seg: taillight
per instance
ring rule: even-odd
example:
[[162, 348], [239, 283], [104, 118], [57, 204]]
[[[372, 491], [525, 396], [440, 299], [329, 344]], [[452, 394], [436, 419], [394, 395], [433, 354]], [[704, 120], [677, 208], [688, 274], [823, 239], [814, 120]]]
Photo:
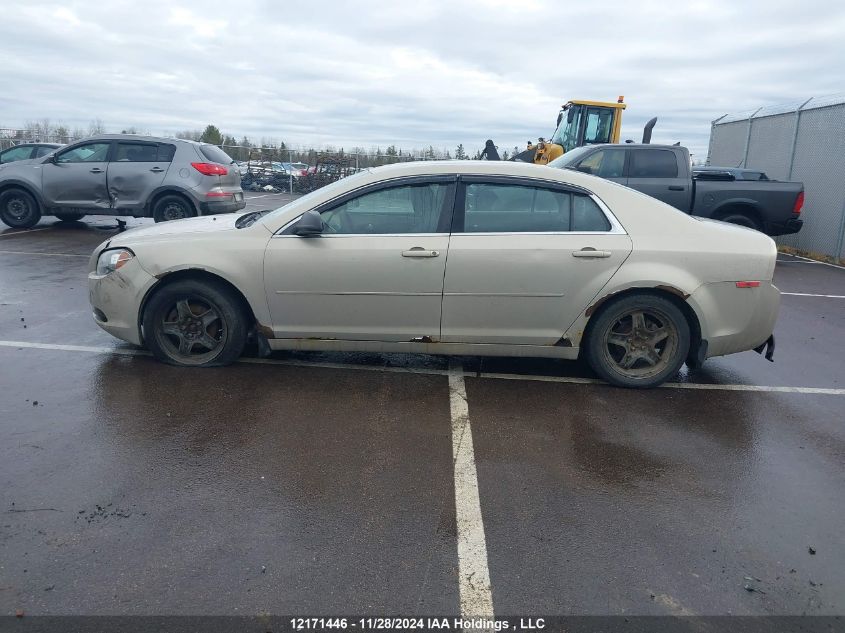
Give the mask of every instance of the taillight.
[[212, 176], [216, 175], [219, 176], [224, 176], [228, 174], [228, 169], [222, 165], [213, 163], [194, 162], [190, 164], [203, 175]]
[[755, 288], [760, 286], [760, 281], [736, 281], [736, 288]]
[[798, 195], [795, 202], [793, 209], [793, 214], [800, 214], [804, 203], [805, 195], [803, 190]]

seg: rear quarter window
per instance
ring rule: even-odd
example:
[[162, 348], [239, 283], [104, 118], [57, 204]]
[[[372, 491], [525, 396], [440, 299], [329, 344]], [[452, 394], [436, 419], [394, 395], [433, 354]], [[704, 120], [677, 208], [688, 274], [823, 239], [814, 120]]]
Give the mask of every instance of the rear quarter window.
[[212, 162], [224, 165], [228, 165], [233, 163], [233, 159], [221, 149], [213, 145], [208, 144], [200, 145], [200, 151], [206, 159]]

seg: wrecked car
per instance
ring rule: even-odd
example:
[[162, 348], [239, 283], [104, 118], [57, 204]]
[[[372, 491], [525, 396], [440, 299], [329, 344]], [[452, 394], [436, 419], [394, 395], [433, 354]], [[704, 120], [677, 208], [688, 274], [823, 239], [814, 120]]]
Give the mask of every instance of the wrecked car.
[[121, 340], [147, 347], [163, 362], [190, 367], [225, 365], [238, 359], [251, 335], [263, 350], [325, 350], [542, 357], [585, 360], [607, 382], [626, 387], [653, 387], [674, 376], [684, 362], [696, 368], [707, 358], [767, 347], [771, 357], [780, 293], [772, 283], [777, 249], [769, 237], [747, 228], [690, 216], [651, 197], [600, 178], [573, 171], [509, 162], [448, 161], [404, 163], [366, 170], [322, 188], [277, 210], [194, 219], [126, 231], [100, 244], [90, 258], [89, 291], [95, 323]]

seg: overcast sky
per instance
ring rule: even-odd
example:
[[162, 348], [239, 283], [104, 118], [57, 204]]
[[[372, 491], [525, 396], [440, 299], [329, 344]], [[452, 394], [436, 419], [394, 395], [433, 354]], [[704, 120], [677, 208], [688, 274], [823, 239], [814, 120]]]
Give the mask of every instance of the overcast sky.
[[845, 5], [827, 0], [643, 1], [566, 2], [562, 0], [406, 0], [367, 2], [236, 0], [191, 2], [165, 1], [5, 0], [0, 28], [0, 125], [12, 128], [43, 117], [74, 127], [100, 117], [110, 132], [131, 126], [162, 135], [215, 123], [224, 133], [281, 139], [294, 144], [421, 147], [454, 148], [460, 141], [472, 152], [492, 137], [502, 150], [552, 132], [559, 107], [567, 99], [627, 100], [622, 136], [639, 140], [644, 121], [658, 115], [654, 141], [680, 142], [704, 158], [711, 120], [727, 112], [845, 91]]

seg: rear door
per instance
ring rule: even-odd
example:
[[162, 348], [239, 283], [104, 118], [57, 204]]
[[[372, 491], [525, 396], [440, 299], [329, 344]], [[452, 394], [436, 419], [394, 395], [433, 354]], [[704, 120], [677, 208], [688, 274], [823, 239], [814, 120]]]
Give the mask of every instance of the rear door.
[[669, 204], [685, 212], [689, 212], [691, 207], [691, 180], [689, 176], [689, 166], [681, 163], [684, 159], [682, 154], [668, 149], [637, 148], [629, 150], [628, 186]]
[[583, 191], [554, 184], [538, 184], [537, 180], [496, 177], [461, 177], [452, 235], [450, 239], [443, 300], [442, 337], [443, 342], [554, 345], [625, 260], [631, 251], [631, 239], [598, 200]]
[[172, 160], [175, 150], [175, 145], [136, 141], [118, 141], [108, 166], [108, 189], [115, 209], [128, 212], [143, 208], [150, 196], [163, 182]]
[[42, 164], [42, 193], [49, 207], [64, 209], [108, 210], [112, 207], [107, 186], [107, 171], [111, 140], [98, 140], [79, 144], [57, 153], [54, 161]]

